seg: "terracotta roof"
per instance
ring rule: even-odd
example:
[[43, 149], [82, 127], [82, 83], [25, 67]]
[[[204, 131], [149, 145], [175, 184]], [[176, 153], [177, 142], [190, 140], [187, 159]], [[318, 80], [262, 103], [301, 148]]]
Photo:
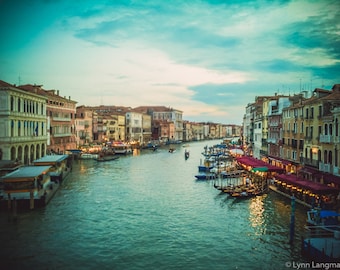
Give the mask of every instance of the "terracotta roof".
[[133, 109], [134, 110], [140, 112], [145, 112], [143, 113], [152, 112], [165, 112], [178, 111], [182, 112], [181, 110], [175, 109], [171, 107], [161, 106], [140, 106]]
[[12, 85], [4, 81], [0, 80], [0, 87], [15, 87], [15, 85]]

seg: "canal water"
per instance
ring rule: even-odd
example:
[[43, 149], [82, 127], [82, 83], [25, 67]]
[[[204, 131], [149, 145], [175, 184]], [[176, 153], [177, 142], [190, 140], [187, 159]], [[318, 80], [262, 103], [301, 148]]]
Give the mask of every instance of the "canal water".
[[[215, 189], [212, 181], [196, 181], [194, 175], [198, 173], [198, 166], [203, 157], [201, 154], [205, 145], [211, 146], [219, 141], [192, 142], [187, 149], [178, 144], [174, 153], [169, 153], [166, 148], [155, 151], [146, 150], [108, 162], [98, 162], [94, 160], [76, 160], [71, 173], [46, 208], [32, 211], [19, 211], [17, 221], [9, 221], [6, 212], [2, 212], [0, 221], [1, 243], [1, 269], [245, 269], [288, 269], [295, 265], [306, 261], [300, 254], [300, 239], [306, 219], [306, 209], [297, 205], [295, 215], [295, 237], [293, 245], [289, 245], [290, 200], [273, 193], [245, 200], [233, 199]], [[190, 158], [185, 161], [184, 154], [185, 149], [190, 150]]]

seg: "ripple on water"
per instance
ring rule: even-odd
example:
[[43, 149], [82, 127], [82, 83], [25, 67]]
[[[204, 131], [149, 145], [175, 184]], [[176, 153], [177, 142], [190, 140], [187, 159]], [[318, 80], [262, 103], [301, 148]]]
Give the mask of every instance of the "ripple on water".
[[[1, 219], [2, 243], [7, 243], [4, 254], [23, 269], [37, 269], [36, 266], [47, 266], [51, 269], [213, 269], [271, 269], [270, 265], [274, 262], [278, 269], [285, 269], [284, 262], [289, 260], [302, 261], [297, 245], [291, 248], [288, 244], [290, 206], [288, 202], [272, 194], [247, 200], [234, 200], [213, 188], [213, 182], [198, 182], [194, 180], [203, 147], [207, 142], [190, 145], [190, 158], [184, 161], [184, 149], [179, 147], [175, 153], [169, 154], [166, 149], [135, 156], [122, 157], [112, 162], [76, 161], [72, 172], [48, 206], [44, 209], [20, 214], [18, 224], [8, 224], [7, 220]], [[297, 207], [296, 219], [297, 239], [299, 230], [304, 224], [304, 212]]]

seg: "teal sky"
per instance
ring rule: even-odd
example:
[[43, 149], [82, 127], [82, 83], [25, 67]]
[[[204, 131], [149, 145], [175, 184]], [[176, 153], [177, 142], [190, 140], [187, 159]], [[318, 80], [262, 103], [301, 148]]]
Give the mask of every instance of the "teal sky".
[[310, 91], [317, 87], [328, 89], [340, 81], [340, 22], [339, 18], [340, 0], [310, 1], [232, 1], [223, 0], [200, 1], [192, 0], [108, 1], [35, 0], [0, 0], [0, 32], [1, 36], [0, 69], [0, 79], [13, 84], [42, 84], [44, 89], [59, 89], [62, 96], [69, 96], [80, 105], [116, 105], [120, 106], [163, 105], [183, 110], [185, 120], [218, 122], [228, 124], [241, 124], [246, 105], [254, 100], [255, 96], [298, 93], [302, 90]]

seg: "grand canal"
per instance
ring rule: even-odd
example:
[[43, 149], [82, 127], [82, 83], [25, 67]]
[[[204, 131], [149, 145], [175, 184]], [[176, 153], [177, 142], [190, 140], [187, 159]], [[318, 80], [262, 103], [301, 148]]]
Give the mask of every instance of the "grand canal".
[[1, 266], [7, 265], [11, 269], [291, 269], [294, 264], [307, 261], [300, 254], [300, 239], [305, 223], [305, 208], [297, 204], [296, 211], [295, 239], [293, 245], [289, 245], [290, 201], [273, 193], [246, 200], [235, 200], [213, 188], [213, 182], [196, 181], [194, 176], [198, 171], [197, 167], [203, 157], [201, 153], [205, 145], [211, 146], [219, 141], [194, 142], [189, 145], [190, 156], [189, 160], [184, 159], [184, 148], [179, 145], [176, 152], [170, 153], [165, 149], [160, 149], [154, 152], [147, 150], [109, 162], [97, 162], [93, 160], [78, 160], [74, 162], [73, 170], [46, 208], [32, 211], [19, 211], [17, 222], [9, 221], [6, 212], [2, 212], [0, 221], [1, 241]]

